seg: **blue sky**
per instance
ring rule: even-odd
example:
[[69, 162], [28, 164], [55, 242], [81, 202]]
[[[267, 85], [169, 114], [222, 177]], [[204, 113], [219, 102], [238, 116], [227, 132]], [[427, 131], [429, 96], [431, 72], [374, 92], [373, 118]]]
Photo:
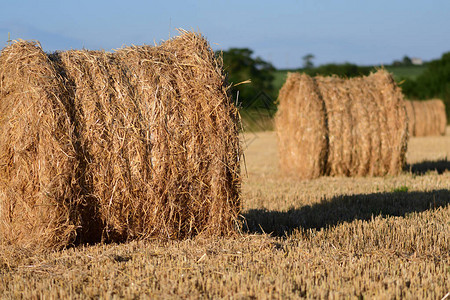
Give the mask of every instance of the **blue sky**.
[[314, 64], [350, 62], [363, 65], [387, 64], [406, 55], [427, 60], [440, 58], [443, 53], [450, 51], [450, 0], [380, 0], [376, 1], [354, 0], [329, 0], [243, 1], [227, 0], [143, 1], [133, 0], [111, 1], [3, 0], [0, 12], [0, 46], [5, 45], [9, 31], [12, 39], [38, 39], [46, 51], [86, 48], [111, 50], [126, 45], [153, 44], [177, 35], [176, 28], [199, 31], [207, 38], [215, 51], [232, 47], [250, 48], [258, 56], [273, 63], [278, 68], [293, 68], [302, 66], [302, 56], [311, 53], [315, 56]]

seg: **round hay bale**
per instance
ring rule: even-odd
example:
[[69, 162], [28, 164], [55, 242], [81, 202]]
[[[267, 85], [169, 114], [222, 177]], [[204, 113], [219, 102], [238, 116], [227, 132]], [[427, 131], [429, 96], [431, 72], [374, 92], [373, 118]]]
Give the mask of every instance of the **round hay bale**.
[[79, 216], [77, 210], [81, 202], [80, 193], [75, 171], [78, 165], [72, 121], [67, 109], [70, 105], [63, 82], [49, 58], [37, 43], [25, 42], [18, 42], [3, 49], [0, 56], [0, 243], [15, 244], [27, 248], [39, 249], [43, 248], [58, 249], [74, 241], [77, 228], [80, 224]]
[[[72, 241], [75, 234], [78, 241], [96, 242], [101, 240], [117, 242], [133, 239], [160, 238], [180, 239], [200, 234], [223, 235], [235, 232], [240, 206], [240, 149], [238, 131], [238, 112], [232, 101], [221, 61], [217, 59], [206, 40], [199, 34], [183, 31], [181, 35], [155, 47], [145, 46], [123, 48], [114, 53], [87, 50], [59, 52], [47, 56], [41, 51], [39, 55], [51, 72], [36, 79], [31, 87], [25, 84], [26, 89], [41, 91], [36, 99], [41, 99], [44, 92], [48, 113], [34, 114], [31, 118], [35, 124], [36, 135], [42, 136], [41, 131], [46, 130], [52, 142], [45, 142], [46, 153], [58, 153], [62, 157], [48, 160], [48, 169], [59, 171], [48, 178], [62, 177], [61, 183], [53, 189], [66, 205], [64, 219], [69, 226]], [[0, 207], [8, 207], [7, 193], [12, 188], [4, 179], [1, 192]], [[62, 120], [43, 128], [41, 123], [53, 113]], [[4, 114], [13, 120], [18, 118], [14, 106]], [[6, 149], [0, 154], [6, 160], [10, 158], [15, 149]], [[4, 89], [4, 96], [12, 90], [18, 95], [24, 92], [18, 87]], [[38, 189], [40, 182], [27, 180], [31, 190]], [[42, 168], [33, 157], [28, 162], [31, 168]], [[17, 176], [9, 166], [1, 171], [10, 174], [10, 180]], [[35, 74], [34, 70], [23, 64], [26, 73]], [[1, 208], [0, 217], [6, 218], [6, 210]], [[4, 80], [10, 85], [14, 83], [13, 78]], [[70, 240], [60, 238], [62, 246]], [[62, 105], [51, 97], [61, 99]], [[27, 137], [34, 131], [29, 131], [23, 135]], [[13, 70], [3, 77], [11, 77]], [[16, 168], [23, 169], [23, 162]], [[29, 195], [28, 189], [22, 195]], [[39, 221], [46, 223], [48, 218]]]
[[[282, 170], [291, 174], [301, 173], [298, 178], [313, 178], [324, 175], [331, 176], [382, 176], [388, 174], [394, 175], [400, 173], [405, 162], [407, 127], [405, 107], [401, 92], [387, 72], [380, 69], [377, 73], [361, 78], [343, 79], [336, 77], [319, 77], [311, 78], [306, 75], [290, 75], [279, 93], [279, 109], [276, 116], [276, 126], [279, 138], [280, 165]], [[320, 125], [311, 130], [311, 120], [319, 120]], [[307, 85], [310, 90], [304, 90], [297, 88]], [[310, 103], [319, 103], [312, 107]], [[315, 148], [310, 145], [321, 145]]]

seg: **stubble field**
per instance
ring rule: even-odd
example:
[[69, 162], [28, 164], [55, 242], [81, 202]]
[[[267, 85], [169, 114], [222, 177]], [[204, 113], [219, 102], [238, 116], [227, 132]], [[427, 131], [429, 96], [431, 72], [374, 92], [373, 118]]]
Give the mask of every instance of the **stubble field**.
[[442, 299], [450, 290], [450, 161], [450, 127], [446, 136], [410, 138], [407, 155], [408, 167], [400, 176], [392, 177], [360, 178], [326, 177], [307, 181], [285, 178], [279, 174], [275, 132], [249, 133], [242, 137], [246, 163], [242, 167], [243, 231], [234, 237], [212, 238], [202, 236], [192, 240], [139, 242], [120, 244], [85, 246], [52, 253], [33, 255], [9, 248], [2, 248], [0, 254], [0, 294], [3, 299], [30, 298], [34, 299], [93, 298], [109, 299], [182, 298], [231, 298], [235, 299], [296, 298], [373, 298]]

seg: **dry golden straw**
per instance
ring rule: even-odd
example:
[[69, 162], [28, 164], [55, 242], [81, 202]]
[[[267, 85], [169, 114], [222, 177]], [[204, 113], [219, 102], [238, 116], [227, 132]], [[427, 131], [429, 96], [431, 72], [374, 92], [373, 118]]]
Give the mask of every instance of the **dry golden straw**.
[[221, 62], [200, 34], [182, 31], [180, 36], [156, 46], [136, 46], [124, 48], [112, 53], [100, 51], [76, 50], [46, 55], [39, 46], [28, 42], [18, 42], [4, 49], [0, 57], [1, 82], [0, 97], [0, 178], [0, 241], [15, 244], [39, 245], [45, 248], [60, 248], [74, 242], [121, 241], [132, 239], [161, 238], [179, 239], [201, 234], [223, 235], [234, 231], [240, 207], [239, 193], [240, 189], [239, 146], [237, 112], [232, 102]]
[[434, 136], [445, 135], [447, 120], [445, 109], [445, 105], [443, 101], [438, 99], [431, 99], [433, 100], [421, 101], [406, 101], [406, 104], [409, 121], [409, 132], [410, 136]]
[[62, 78], [58, 74], [47, 56], [37, 44], [21, 42], [3, 49], [0, 58], [0, 202], [0, 240], [28, 247], [40, 247], [44, 246], [59, 247], [66, 244], [75, 237], [75, 232], [79, 223], [77, 208], [80, 204], [80, 192], [74, 172], [78, 167], [77, 156], [74, 145], [73, 127], [66, 107], [70, 106]]
[[275, 121], [279, 144], [280, 166], [283, 172], [304, 179], [309, 179], [321, 176], [382, 176], [388, 174], [394, 175], [400, 173], [404, 164], [407, 142], [407, 124], [405, 106], [401, 92], [393, 80], [390, 74], [383, 70], [379, 71], [366, 77], [347, 79], [335, 77], [310, 77], [304, 74], [290, 73], [279, 94], [279, 106]]

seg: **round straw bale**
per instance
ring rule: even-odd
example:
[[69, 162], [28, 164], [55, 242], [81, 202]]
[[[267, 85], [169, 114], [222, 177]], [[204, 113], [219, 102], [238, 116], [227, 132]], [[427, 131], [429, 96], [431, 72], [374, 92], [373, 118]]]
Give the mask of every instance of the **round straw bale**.
[[[388, 174], [398, 174], [402, 169], [405, 160], [407, 132], [406, 112], [401, 92], [387, 71], [382, 70], [363, 78], [342, 79], [337, 77], [319, 77], [311, 78], [306, 75], [290, 75], [279, 93], [279, 108], [276, 118], [277, 131], [279, 136], [280, 164], [282, 170], [290, 174], [302, 173], [299, 178], [314, 178], [322, 175], [337, 176], [380, 176]], [[311, 120], [318, 120], [321, 125], [312, 130], [305, 126], [310, 124]], [[310, 145], [317, 145], [318, 140], [323, 141], [319, 152]], [[298, 89], [307, 83], [309, 90]], [[295, 133], [285, 129], [290, 127], [295, 128]], [[311, 102], [320, 104], [310, 107]], [[320, 166], [313, 169], [310, 166]]]
[[207, 42], [200, 34], [182, 31], [180, 36], [154, 47], [144, 46], [123, 48], [114, 53], [99, 51], [75, 50], [47, 55], [37, 45], [30, 43], [17, 43], [3, 50], [0, 59], [0, 241], [56, 249], [74, 242], [122, 241], [132, 239], [159, 238], [187, 238], [198, 234], [217, 235], [229, 234], [235, 231], [240, 210], [240, 149], [238, 131], [238, 112], [231, 99], [221, 60], [217, 58]]
[[67, 112], [68, 103], [67, 91], [50, 60], [38, 44], [21, 41], [3, 49], [0, 56], [0, 242], [19, 245], [26, 248], [38, 249], [43, 248], [58, 249], [74, 240], [77, 228], [80, 224], [77, 209], [80, 203], [79, 188], [76, 181], [77, 155], [73, 140], [73, 126], [70, 116]]

